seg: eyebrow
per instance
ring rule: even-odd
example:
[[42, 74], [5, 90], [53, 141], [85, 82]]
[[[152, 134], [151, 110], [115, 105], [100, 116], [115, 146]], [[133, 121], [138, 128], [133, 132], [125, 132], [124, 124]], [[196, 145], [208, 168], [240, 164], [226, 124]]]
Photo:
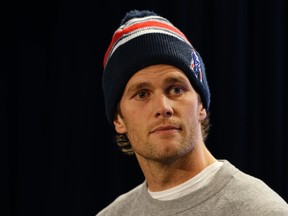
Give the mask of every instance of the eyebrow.
[[140, 82], [135, 84], [134, 84], [127, 89], [127, 93], [130, 94], [128, 93], [132, 93], [138, 90], [139, 89], [144, 89], [149, 87], [150, 86], [152, 85], [147, 82]]

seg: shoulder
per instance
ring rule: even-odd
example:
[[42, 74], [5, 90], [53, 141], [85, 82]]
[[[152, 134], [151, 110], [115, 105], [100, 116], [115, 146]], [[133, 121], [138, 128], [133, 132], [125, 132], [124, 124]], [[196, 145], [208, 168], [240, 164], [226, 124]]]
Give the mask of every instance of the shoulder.
[[[288, 205], [283, 198], [279, 195], [270, 187], [264, 182], [260, 179], [243, 172], [236, 168], [232, 167], [234, 171], [229, 181], [223, 189], [224, 196], [228, 200], [233, 204], [238, 211], [244, 211], [248, 213], [255, 212], [255, 215], [278, 215], [276, 216], [284, 215], [288, 215]], [[228, 161], [228, 166], [234, 166], [230, 165]]]
[[117, 212], [117, 216], [122, 215], [131, 215], [124, 212], [127, 212], [129, 210], [130, 213], [131, 209], [131, 203], [135, 200], [140, 196], [141, 196], [141, 192], [145, 187], [145, 183], [143, 183], [139, 185], [126, 193], [123, 194], [119, 196], [112, 202], [98, 213], [97, 212], [96, 216], [116, 216], [116, 212]]

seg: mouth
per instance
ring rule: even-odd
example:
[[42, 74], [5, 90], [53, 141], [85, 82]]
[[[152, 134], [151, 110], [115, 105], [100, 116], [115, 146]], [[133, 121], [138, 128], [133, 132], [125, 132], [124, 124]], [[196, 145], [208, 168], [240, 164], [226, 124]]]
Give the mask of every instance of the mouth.
[[167, 126], [160, 126], [152, 129], [150, 133], [159, 133], [164, 132], [177, 131], [181, 130], [181, 128], [177, 126], [169, 125], [165, 125]]

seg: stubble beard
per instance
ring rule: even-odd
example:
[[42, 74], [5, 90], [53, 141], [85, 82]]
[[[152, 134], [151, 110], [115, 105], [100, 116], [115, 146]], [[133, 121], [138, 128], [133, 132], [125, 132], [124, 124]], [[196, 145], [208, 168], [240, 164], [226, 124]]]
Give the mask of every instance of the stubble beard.
[[[168, 146], [167, 151], [164, 148], [164, 150], [157, 146], [162, 145], [162, 143], [166, 141], [165, 140], [160, 143], [156, 143], [155, 140], [153, 144], [148, 139], [144, 145], [140, 145], [141, 147], [138, 149], [134, 149], [134, 150], [137, 154], [143, 158], [148, 161], [152, 161], [165, 165], [170, 165], [176, 161], [183, 158], [184, 159], [190, 155], [193, 151], [197, 142], [197, 138], [198, 138], [197, 134], [194, 132], [190, 132], [187, 137], [184, 134], [184, 138], [180, 140], [176, 140], [173, 148], [176, 148], [171, 150], [170, 146], [169, 148]], [[134, 141], [138, 142], [137, 146], [139, 143], [141, 144], [141, 139], [136, 139], [138, 138], [134, 137]], [[166, 155], [165, 151], [167, 152], [168, 153]]]

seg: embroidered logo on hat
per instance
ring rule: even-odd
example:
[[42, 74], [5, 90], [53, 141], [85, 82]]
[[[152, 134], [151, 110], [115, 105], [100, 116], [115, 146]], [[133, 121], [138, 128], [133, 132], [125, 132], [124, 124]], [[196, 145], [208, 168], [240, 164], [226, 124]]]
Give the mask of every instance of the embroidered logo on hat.
[[191, 64], [191, 68], [194, 73], [201, 83], [202, 83], [202, 72], [199, 58], [198, 57], [198, 56], [194, 50], [192, 50], [191, 55], [192, 55]]

